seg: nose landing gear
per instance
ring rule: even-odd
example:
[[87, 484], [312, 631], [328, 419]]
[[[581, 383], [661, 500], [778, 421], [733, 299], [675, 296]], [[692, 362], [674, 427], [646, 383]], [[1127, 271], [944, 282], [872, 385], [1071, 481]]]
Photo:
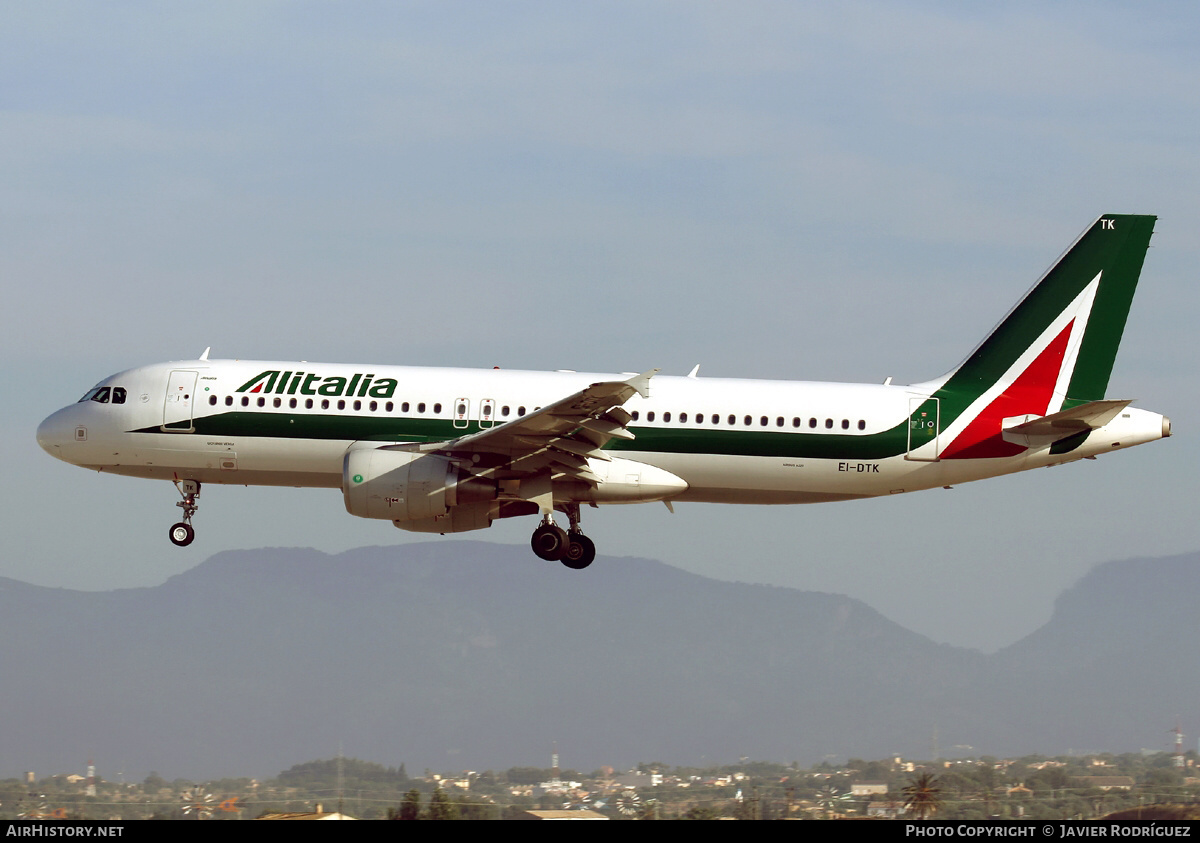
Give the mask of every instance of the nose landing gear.
[[197, 499], [200, 493], [201, 485], [199, 481], [189, 480], [180, 481], [177, 479], [173, 481], [183, 499], [175, 504], [183, 510], [183, 520], [171, 526], [169, 533], [170, 541], [177, 546], [182, 547], [190, 545], [196, 536], [190, 521], [198, 509]]
[[559, 561], [567, 567], [579, 570], [587, 567], [595, 560], [596, 552], [595, 544], [582, 533], [579, 522], [579, 504], [570, 502], [562, 507], [569, 520], [569, 530], [565, 531], [554, 523], [552, 516], [547, 514], [532, 536], [531, 545], [533, 551], [539, 558], [549, 561]]

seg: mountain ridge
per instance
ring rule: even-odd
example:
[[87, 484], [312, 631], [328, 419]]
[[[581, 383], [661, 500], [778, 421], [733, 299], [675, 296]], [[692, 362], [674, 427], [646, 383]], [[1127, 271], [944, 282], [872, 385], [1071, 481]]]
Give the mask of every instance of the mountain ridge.
[[[1163, 662], [1147, 657], [1144, 641], [1156, 641], [1162, 658], [1180, 663], [1194, 620], [1175, 636], [1146, 622], [1146, 603], [1163, 587], [1129, 580], [1179, 578], [1192, 554], [1165, 568], [1149, 560], [1105, 564], [1064, 593], [1049, 624], [995, 655], [933, 642], [848, 596], [713, 580], [638, 557], [602, 558], [584, 573], [534, 559], [522, 548], [478, 542], [442, 541], [328, 553], [299, 547], [224, 551], [154, 587], [83, 593], [0, 580], [0, 670], [9, 676], [0, 757], [22, 768], [74, 769], [87, 757], [122, 759], [125, 766], [177, 776], [268, 775], [306, 758], [332, 756], [340, 743], [350, 755], [411, 769], [479, 769], [543, 763], [554, 740], [577, 769], [655, 760], [681, 764], [741, 757], [814, 762], [822, 757], [927, 756], [934, 729], [945, 745], [970, 744], [985, 754], [1046, 753], [1082, 746], [1131, 750], [1132, 735], [1161, 729], [1162, 712], [1109, 682], [1114, 667], [1153, 677]], [[1103, 646], [1106, 659], [1080, 659], [1079, 643], [1115, 605], [1123, 644]], [[1192, 673], [1177, 670], [1159, 702], [1178, 707], [1199, 689]]]

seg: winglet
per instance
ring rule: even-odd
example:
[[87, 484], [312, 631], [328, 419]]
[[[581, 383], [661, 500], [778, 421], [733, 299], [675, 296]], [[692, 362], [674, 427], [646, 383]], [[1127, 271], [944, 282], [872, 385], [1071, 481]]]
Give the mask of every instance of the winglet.
[[628, 379], [623, 382], [634, 388], [637, 393], [643, 398], [649, 398], [649, 384], [651, 378], [661, 371], [659, 367]]

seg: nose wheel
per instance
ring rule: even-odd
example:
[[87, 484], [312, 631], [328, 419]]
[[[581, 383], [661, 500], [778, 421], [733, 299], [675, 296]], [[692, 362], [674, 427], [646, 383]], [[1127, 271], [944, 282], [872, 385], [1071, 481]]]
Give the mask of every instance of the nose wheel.
[[170, 541], [177, 546], [183, 547], [191, 544], [195, 536], [194, 528], [189, 524], [182, 522], [174, 524], [170, 529], [169, 534]]
[[169, 540], [178, 547], [186, 547], [194, 541], [195, 533], [190, 521], [198, 509], [197, 499], [200, 493], [200, 482], [192, 480], [174, 480], [175, 485], [183, 499], [175, 504], [183, 510], [183, 520], [171, 526], [169, 533]]
[[581, 532], [579, 521], [579, 505], [574, 503], [563, 506], [570, 523], [570, 529], [565, 531], [554, 523], [552, 516], [547, 513], [542, 523], [534, 532], [531, 541], [532, 550], [539, 558], [549, 561], [559, 561], [567, 567], [578, 570], [588, 567], [595, 560], [596, 552], [595, 544]]

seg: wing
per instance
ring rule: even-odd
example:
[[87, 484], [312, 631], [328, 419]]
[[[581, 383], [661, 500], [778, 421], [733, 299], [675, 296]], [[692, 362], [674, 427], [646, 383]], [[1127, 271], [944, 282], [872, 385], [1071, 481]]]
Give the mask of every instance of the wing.
[[576, 393], [517, 419], [451, 441], [413, 446], [388, 446], [441, 454], [455, 459], [471, 473], [500, 480], [544, 474], [549, 478], [563, 476], [594, 484], [600, 481], [588, 466], [588, 459], [611, 460], [602, 448], [611, 439], [633, 440], [634, 436], [626, 427], [632, 416], [621, 406], [635, 394], [649, 398], [649, 381], [660, 369], [654, 369], [626, 380], [595, 383]]

